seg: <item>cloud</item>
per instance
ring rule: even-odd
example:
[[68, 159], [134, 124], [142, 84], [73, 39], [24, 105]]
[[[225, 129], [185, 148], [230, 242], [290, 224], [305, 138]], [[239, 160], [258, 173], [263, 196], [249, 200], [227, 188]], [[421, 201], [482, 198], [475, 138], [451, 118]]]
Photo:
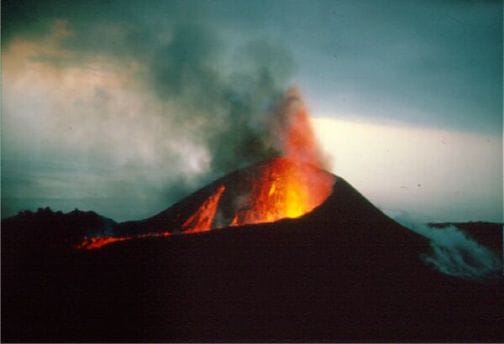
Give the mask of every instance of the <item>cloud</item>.
[[[280, 97], [293, 70], [293, 61], [288, 51], [267, 40], [253, 37], [236, 45], [225, 45], [218, 32], [205, 22], [194, 24], [190, 19], [182, 23], [174, 20], [153, 30], [149, 21], [136, 18], [131, 22], [125, 21], [132, 13], [108, 22], [101, 17], [76, 16], [73, 11], [67, 17], [48, 15], [43, 18], [52, 25], [34, 39], [12, 33], [3, 52], [3, 74], [4, 94], [2, 126], [3, 166], [6, 172], [2, 180], [3, 213], [14, 211], [9, 204], [20, 198], [27, 200], [25, 206], [34, 207], [52, 204], [30, 204], [29, 199], [70, 198], [79, 204], [79, 197], [108, 199], [135, 211], [106, 208], [105, 214], [120, 220], [149, 215], [164, 208], [199, 186], [231, 170], [272, 156], [275, 152], [267, 127], [272, 107]], [[59, 184], [52, 184], [38, 175], [43, 163], [55, 166], [70, 165], [70, 171], [58, 172]], [[17, 179], [16, 161], [21, 159], [30, 172]], [[37, 179], [39, 187], [29, 187]], [[56, 168], [49, 173], [56, 177]]]

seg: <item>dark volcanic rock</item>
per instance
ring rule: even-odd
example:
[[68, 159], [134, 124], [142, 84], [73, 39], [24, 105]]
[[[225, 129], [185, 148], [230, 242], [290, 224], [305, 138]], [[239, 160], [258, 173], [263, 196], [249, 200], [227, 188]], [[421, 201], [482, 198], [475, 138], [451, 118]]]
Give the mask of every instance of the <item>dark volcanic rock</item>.
[[501, 280], [485, 283], [456, 279], [440, 274], [421, 262], [420, 255], [428, 251], [428, 244], [424, 239], [389, 219], [342, 179], [338, 178], [329, 199], [311, 213], [299, 219], [224, 229], [197, 234], [125, 241], [92, 251], [49, 250], [23, 257], [2, 254], [2, 341], [328, 341], [500, 341], [504, 339], [502, 326], [503, 290]]
[[93, 236], [102, 235], [111, 232], [116, 224], [113, 220], [109, 219], [91, 211], [86, 212], [77, 210], [72, 211], [65, 214], [60, 211], [55, 212], [48, 208], [40, 208], [37, 212], [25, 211], [19, 213], [15, 216], [2, 220], [2, 250], [31, 251], [68, 248], [81, 240], [86, 236]]

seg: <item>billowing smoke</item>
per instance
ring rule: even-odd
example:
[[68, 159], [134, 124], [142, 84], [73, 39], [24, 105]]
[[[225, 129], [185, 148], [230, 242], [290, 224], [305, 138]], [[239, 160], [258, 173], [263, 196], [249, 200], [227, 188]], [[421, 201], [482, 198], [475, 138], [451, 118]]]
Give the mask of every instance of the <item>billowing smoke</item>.
[[214, 36], [208, 33], [205, 27], [184, 25], [175, 28], [170, 42], [159, 50], [147, 64], [151, 85], [160, 99], [176, 102], [183, 109], [183, 113], [176, 114], [180, 126], [191, 125], [200, 126], [198, 134], [210, 152], [210, 172], [220, 174], [271, 156], [274, 152], [268, 129], [269, 116], [272, 107], [284, 90], [286, 79], [289, 75], [292, 63], [288, 53], [263, 41], [250, 42], [238, 52], [240, 62], [236, 65], [223, 65], [225, 57], [219, 53], [221, 42]]
[[166, 18], [161, 14], [125, 11], [109, 20], [101, 16], [87, 16], [90, 8], [84, 8], [82, 13], [61, 13], [48, 15], [40, 20], [47, 28], [34, 37], [21, 30], [18, 36], [12, 25], [8, 26], [3, 52], [4, 62], [4, 101], [2, 105], [4, 134], [2, 138], [3, 192], [2, 211], [8, 215], [17, 210], [48, 205], [58, 209], [81, 207], [98, 211], [119, 220], [132, 219], [153, 214], [218, 176], [237, 168], [274, 156], [279, 150], [269, 130], [272, 112], [287, 87], [294, 66], [289, 53], [278, 44], [254, 36], [225, 44], [221, 33], [215, 30], [198, 15], [191, 19], [178, 20], [178, 16], [183, 17], [179, 4], [165, 5]]
[[433, 228], [428, 225], [418, 223], [405, 216], [399, 216], [394, 219], [411, 230], [425, 237], [430, 240], [431, 252], [423, 257], [422, 257], [426, 263], [431, 265], [441, 272], [452, 276], [470, 279], [481, 279], [497, 277], [501, 275], [503, 266], [502, 260], [490, 249], [476, 242], [465, 233], [454, 226], [450, 226], [442, 228]]
[[149, 64], [153, 87], [161, 99], [171, 99], [187, 110], [179, 116], [179, 121], [190, 125], [198, 123], [202, 125], [200, 134], [204, 136], [206, 145], [211, 153], [211, 170], [220, 173], [263, 159], [273, 153], [272, 143], [267, 129], [271, 108], [277, 101], [285, 89], [285, 82], [290, 73], [292, 62], [288, 53], [264, 41], [256, 41], [248, 43], [237, 52], [239, 61], [236, 65], [223, 65], [225, 57], [218, 53], [220, 43], [216, 37], [209, 35], [204, 27], [196, 26], [182, 26], [175, 29], [171, 42], [160, 50]]

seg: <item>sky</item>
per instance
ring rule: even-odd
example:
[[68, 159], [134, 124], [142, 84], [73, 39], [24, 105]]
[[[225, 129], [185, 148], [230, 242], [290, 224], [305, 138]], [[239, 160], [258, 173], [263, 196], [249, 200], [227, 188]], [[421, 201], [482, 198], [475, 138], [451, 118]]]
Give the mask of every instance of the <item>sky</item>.
[[279, 97], [293, 84], [299, 88], [313, 119], [312, 123], [325, 153], [330, 157], [330, 170], [348, 181], [382, 210], [392, 214], [406, 214], [424, 221], [503, 221], [502, 86], [502, 1], [221, 1], [213, 0], [201, 1], [9, 1], [2, 1], [2, 218], [22, 210], [48, 206], [65, 211], [76, 209], [93, 210], [119, 221], [151, 216], [223, 174], [271, 156], [275, 150], [264, 128]]

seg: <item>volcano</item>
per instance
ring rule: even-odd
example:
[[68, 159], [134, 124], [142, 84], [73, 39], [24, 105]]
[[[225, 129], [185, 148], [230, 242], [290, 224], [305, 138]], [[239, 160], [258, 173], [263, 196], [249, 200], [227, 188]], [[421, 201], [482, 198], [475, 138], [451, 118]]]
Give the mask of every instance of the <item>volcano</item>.
[[[498, 341], [503, 339], [502, 327], [497, 325], [504, 306], [501, 281], [484, 282], [458, 279], [441, 274], [423, 262], [420, 256], [429, 252], [429, 243], [423, 238], [396, 223], [385, 215], [342, 178], [309, 166], [304, 166], [330, 184], [330, 191], [326, 198], [307, 213], [277, 220], [257, 223], [255, 218], [248, 224], [240, 225], [236, 222], [250, 220], [247, 210], [255, 204], [236, 203], [232, 192], [263, 195], [253, 187], [257, 177], [278, 163], [293, 169], [293, 163], [280, 159], [236, 171], [218, 180], [152, 218], [115, 225], [114, 232], [129, 233], [93, 250], [40, 247], [23, 251], [18, 239], [10, 236], [16, 225], [14, 219], [4, 223], [2, 234], [2, 341], [357, 341], [440, 341], [453, 340], [476, 341]], [[51, 232], [50, 222], [44, 230]], [[195, 213], [202, 218], [195, 222]]]
[[[293, 161], [283, 157], [278, 157], [229, 174], [217, 180], [156, 215], [147, 219], [117, 224], [113, 232], [120, 234], [115, 236], [96, 237], [81, 243], [77, 248], [90, 249], [98, 248], [118, 241], [183, 234], [191, 234], [209, 231], [249, 228], [252, 224], [271, 223], [294, 223], [326, 218], [335, 223], [336, 227], [347, 227], [350, 220], [354, 226], [358, 222], [360, 228], [364, 226], [370, 232], [366, 234], [368, 240], [372, 232], [384, 246], [388, 237], [393, 237], [394, 246], [409, 246], [413, 244], [412, 250], [417, 254], [427, 250], [425, 243], [421, 237], [395, 224], [369, 202], [343, 179], [310, 164]], [[365, 234], [355, 231], [351, 235], [357, 237]], [[382, 230], [388, 222], [391, 229]], [[331, 211], [324, 210], [331, 205]]]
[[387, 217], [341, 177], [328, 173], [309, 124], [307, 113], [295, 91], [290, 91], [280, 105], [271, 127], [278, 156], [230, 173], [150, 218], [120, 223], [91, 212], [54, 213], [48, 209], [35, 213], [25, 212], [2, 222], [2, 341], [84, 341], [88, 342], [125, 341], [201, 341], [503, 341], [503, 326], [498, 326], [504, 306], [502, 279], [480, 281], [451, 277], [426, 264], [422, 257], [431, 251], [430, 242]]

